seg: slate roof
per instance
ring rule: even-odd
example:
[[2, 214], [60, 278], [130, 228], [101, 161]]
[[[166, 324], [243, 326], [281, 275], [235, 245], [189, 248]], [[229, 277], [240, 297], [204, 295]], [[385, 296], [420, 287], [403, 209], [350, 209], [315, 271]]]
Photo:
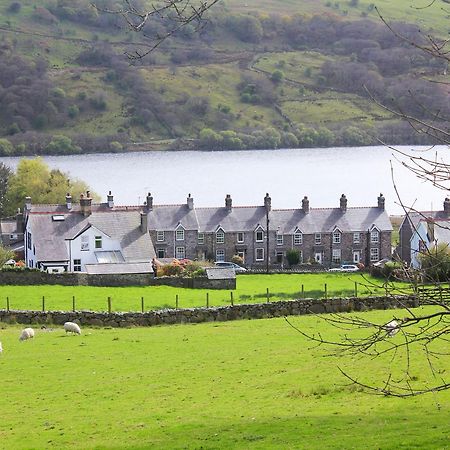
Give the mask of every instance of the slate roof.
[[86, 264], [86, 272], [89, 274], [147, 274], [153, 274], [153, 271], [151, 263], [106, 263], [102, 264]]
[[[149, 234], [140, 232], [140, 213], [139, 208], [131, 208], [127, 209], [121, 208], [93, 207], [91, 216], [84, 217], [77, 208], [68, 211], [64, 205], [33, 205], [28, 218], [32, 227], [34, 239], [33, 243], [40, 261], [64, 261], [70, 259], [64, 240], [72, 239], [89, 226], [93, 226], [120, 243], [125, 262], [138, 262], [149, 261], [154, 257], [155, 253]], [[64, 215], [64, 221], [53, 221], [52, 216], [56, 213]]]
[[184, 205], [162, 205], [154, 206], [152, 210], [148, 214], [148, 228], [152, 230], [168, 231], [172, 231], [180, 224], [187, 230], [198, 230], [198, 224], [196, 214], [196, 209], [189, 209], [187, 205], [183, 204]]
[[450, 222], [450, 218], [445, 212], [441, 210], [442, 211], [420, 211], [422, 212], [417, 211], [409, 212], [407, 216], [403, 219], [405, 220], [409, 219], [413, 229], [417, 227], [417, 226], [421, 221], [425, 221], [428, 219], [432, 219], [437, 222]]
[[14, 219], [13, 221], [9, 220], [3, 220], [1, 221], [0, 222], [0, 233], [3, 234], [21, 234], [22, 232], [17, 230], [17, 223]]
[[205, 269], [207, 277], [210, 280], [235, 279], [236, 277], [236, 273], [234, 269], [232, 268], [209, 267]]

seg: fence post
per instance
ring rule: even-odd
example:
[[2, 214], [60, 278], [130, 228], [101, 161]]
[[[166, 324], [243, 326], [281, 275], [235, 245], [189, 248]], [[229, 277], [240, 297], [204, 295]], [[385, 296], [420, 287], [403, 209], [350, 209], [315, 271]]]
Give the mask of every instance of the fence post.
[[144, 298], [142, 295], [141, 300], [141, 312], [144, 313]]
[[354, 294], [356, 298], [358, 295], [357, 283], [355, 280], [354, 287]]
[[75, 312], [76, 308], [76, 303], [75, 296], [72, 296], [72, 311]]
[[325, 283], [324, 286], [324, 294], [326, 300], [327, 297], [327, 283]]
[[304, 298], [305, 298], [304, 284], [302, 284], [301, 287], [301, 297]]
[[209, 292], [207, 292], [206, 295], [206, 307], [209, 308]]
[[176, 300], [175, 298], [176, 302], [176, 309], [178, 309], [179, 305], [179, 297], [177, 293], [176, 296]]
[[8, 313], [10, 310], [10, 303], [8, 295], [6, 298], [6, 304]]
[[45, 296], [42, 296], [42, 312], [45, 312]]
[[266, 295], [267, 303], [271, 302], [270, 301], [269, 292], [269, 288], [266, 288]]
[[108, 297], [108, 313], [111, 314], [111, 297]]
[[235, 305], [234, 304], [233, 296], [233, 292], [231, 290], [230, 292], [230, 296], [231, 306]]

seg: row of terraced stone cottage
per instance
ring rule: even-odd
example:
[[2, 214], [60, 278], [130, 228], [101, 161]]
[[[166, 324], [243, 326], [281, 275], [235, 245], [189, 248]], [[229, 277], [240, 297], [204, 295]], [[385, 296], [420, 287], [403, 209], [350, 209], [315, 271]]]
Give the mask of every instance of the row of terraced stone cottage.
[[253, 268], [276, 268], [287, 267], [286, 252], [291, 249], [297, 249], [301, 263], [317, 263], [329, 268], [346, 262], [368, 265], [391, 256], [391, 224], [385, 209], [385, 199], [381, 193], [374, 207], [348, 207], [345, 194], [340, 197], [338, 206], [334, 208], [311, 208], [306, 196], [295, 209], [273, 209], [270, 196], [266, 194], [262, 206], [234, 206], [230, 195], [226, 196], [223, 207], [196, 207], [190, 193], [183, 205], [158, 205], [149, 193], [143, 206], [117, 206], [110, 191], [105, 203], [94, 204], [88, 191], [76, 204], [68, 193], [64, 204], [50, 205], [34, 205], [27, 196], [23, 213], [17, 215], [18, 227], [24, 230], [24, 255], [27, 266], [51, 272], [124, 273], [152, 273], [152, 258], [163, 260], [169, 258], [221, 261], [229, 260], [235, 255], [242, 257], [246, 266]]

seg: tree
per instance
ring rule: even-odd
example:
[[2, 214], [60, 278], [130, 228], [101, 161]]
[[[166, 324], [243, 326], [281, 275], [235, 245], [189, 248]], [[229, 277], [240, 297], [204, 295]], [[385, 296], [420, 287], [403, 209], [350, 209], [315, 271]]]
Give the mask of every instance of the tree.
[[0, 162], [0, 217], [4, 217], [4, 209], [5, 205], [4, 205], [6, 193], [7, 193], [9, 181], [12, 174], [12, 172], [10, 168], [4, 164], [5, 163]]
[[5, 198], [5, 214], [13, 215], [18, 208], [22, 208], [26, 196], [31, 196], [34, 203], [40, 203], [44, 204], [53, 203], [63, 203], [65, 196], [69, 191], [74, 198], [78, 198], [80, 194], [89, 190], [88, 186], [83, 182], [79, 180], [71, 180], [67, 174], [58, 170], [51, 170], [40, 157], [35, 159], [22, 159], [19, 163], [15, 174], [10, 177], [8, 185], [8, 189]]
[[14, 252], [14, 251], [6, 249], [0, 242], [0, 270], [8, 260], [13, 259], [15, 255]]

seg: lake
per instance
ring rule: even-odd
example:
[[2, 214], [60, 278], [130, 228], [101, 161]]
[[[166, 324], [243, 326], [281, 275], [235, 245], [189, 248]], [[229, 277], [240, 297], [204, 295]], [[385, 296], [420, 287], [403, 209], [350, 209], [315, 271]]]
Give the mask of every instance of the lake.
[[[346, 193], [349, 207], [376, 205], [377, 197], [381, 191], [386, 198], [386, 208], [390, 214], [401, 214], [402, 210], [395, 192], [391, 172], [391, 161], [396, 185], [403, 202], [420, 210], [441, 209], [446, 193], [435, 188], [417, 178], [398, 161], [399, 155], [385, 147], [292, 149], [213, 152], [196, 151], [176, 152], [152, 152], [117, 154], [98, 154], [42, 157], [51, 168], [57, 168], [87, 182], [91, 188], [105, 199], [108, 191], [112, 190], [116, 204], [136, 205], [144, 202], [147, 191], [153, 194], [155, 204], [185, 203], [187, 193], [191, 193], [197, 206], [222, 206], [226, 193], [231, 194], [234, 205], [248, 205], [263, 204], [263, 198], [267, 192], [271, 195], [273, 208], [299, 208], [304, 195], [309, 197], [311, 207], [337, 207], [342, 193]], [[436, 151], [442, 159], [449, 150], [446, 146], [439, 146], [425, 154], [434, 159]], [[20, 158], [0, 158], [1, 161], [15, 168]], [[410, 151], [411, 147], [401, 147], [401, 151]]]

